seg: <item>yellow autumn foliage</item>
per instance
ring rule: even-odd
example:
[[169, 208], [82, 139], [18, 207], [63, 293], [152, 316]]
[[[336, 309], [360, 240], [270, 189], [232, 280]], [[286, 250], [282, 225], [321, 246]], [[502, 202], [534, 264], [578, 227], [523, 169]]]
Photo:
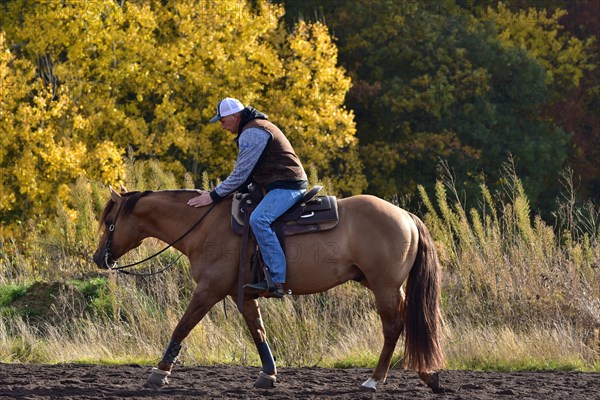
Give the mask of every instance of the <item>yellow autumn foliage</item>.
[[331, 178], [334, 189], [342, 193], [358, 193], [367, 186], [357, 154], [353, 115], [342, 106], [351, 81], [337, 64], [337, 51], [326, 26], [301, 22], [288, 29], [283, 22], [284, 8], [265, 1], [225, 0], [217, 2], [208, 0], [150, 1], [143, 0], [43, 1], [14, 0], [0, 6], [0, 77], [1, 81], [0, 220], [9, 223], [53, 212], [57, 196], [63, 200], [68, 194], [67, 188], [81, 175], [117, 186], [126, 173], [122, 159], [129, 148], [137, 159], [155, 158], [181, 178], [187, 171], [197, 181], [205, 170], [214, 179], [223, 178], [231, 169], [237, 151], [231, 135], [207, 121], [214, 115], [216, 102], [223, 97], [232, 96], [264, 112], [287, 133], [305, 164], [315, 166], [320, 173]]
[[554, 84], [563, 87], [577, 86], [586, 71], [593, 68], [590, 58], [592, 46], [594, 42], [593, 38], [582, 40], [565, 33], [564, 28], [560, 23], [560, 19], [566, 15], [567, 11], [560, 9], [553, 10], [530, 8], [517, 11], [512, 11], [500, 1], [496, 7], [488, 7], [483, 17], [493, 21], [498, 30], [498, 37], [505, 46], [520, 48], [526, 51], [544, 67], [546, 74], [546, 84]]

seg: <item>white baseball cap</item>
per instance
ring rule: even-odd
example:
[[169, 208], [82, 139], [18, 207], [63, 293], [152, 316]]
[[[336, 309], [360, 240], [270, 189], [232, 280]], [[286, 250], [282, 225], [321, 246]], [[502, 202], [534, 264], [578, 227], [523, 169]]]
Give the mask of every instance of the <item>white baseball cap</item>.
[[226, 97], [218, 103], [217, 108], [217, 113], [210, 121], [210, 123], [214, 123], [218, 121], [223, 117], [234, 114], [241, 111], [245, 108], [243, 104], [238, 100], [234, 98]]

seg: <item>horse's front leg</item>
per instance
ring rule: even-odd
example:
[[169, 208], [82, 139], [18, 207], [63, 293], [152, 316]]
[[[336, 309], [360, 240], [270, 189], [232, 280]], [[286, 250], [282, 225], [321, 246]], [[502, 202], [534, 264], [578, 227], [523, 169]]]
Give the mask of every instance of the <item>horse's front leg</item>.
[[254, 384], [255, 387], [268, 389], [273, 388], [276, 381], [276, 376], [277, 372], [274, 359], [266, 338], [266, 334], [257, 300], [255, 299], [245, 299], [242, 314], [250, 331], [252, 337], [255, 343], [262, 365], [262, 370]]
[[161, 360], [156, 367], [152, 369], [151, 373], [144, 386], [155, 389], [163, 388], [168, 383], [168, 377], [180, 351], [182, 342], [210, 309], [220, 300], [225, 296], [220, 296], [209, 289], [206, 284], [200, 283], [194, 289], [191, 300], [172, 334], [171, 338]]

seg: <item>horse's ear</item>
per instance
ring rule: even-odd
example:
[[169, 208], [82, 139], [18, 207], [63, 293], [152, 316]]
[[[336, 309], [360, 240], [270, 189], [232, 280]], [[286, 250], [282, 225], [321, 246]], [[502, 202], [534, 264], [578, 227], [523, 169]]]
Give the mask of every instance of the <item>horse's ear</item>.
[[121, 193], [127, 193], [128, 191], [126, 187], [121, 183], [120, 185], [120, 189]]
[[121, 199], [122, 201], [122, 196], [111, 187], [113, 186], [109, 186], [110, 193], [111, 195], [111, 199], [116, 203], [120, 203]]

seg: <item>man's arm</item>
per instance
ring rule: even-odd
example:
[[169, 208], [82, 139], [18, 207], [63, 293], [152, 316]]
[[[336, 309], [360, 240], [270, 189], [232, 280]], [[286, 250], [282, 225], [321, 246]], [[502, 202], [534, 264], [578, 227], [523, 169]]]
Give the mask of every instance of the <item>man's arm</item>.
[[241, 185], [247, 181], [270, 140], [270, 134], [261, 129], [251, 128], [244, 131], [239, 140], [239, 151], [236, 164], [231, 174], [210, 193], [211, 197], [214, 201], [218, 201], [237, 190]]
[[235, 191], [244, 183], [248, 180], [258, 161], [265, 150], [271, 138], [270, 134], [261, 129], [253, 128], [249, 128], [243, 132], [239, 139], [239, 151], [235, 167], [230, 175], [213, 190], [210, 192], [203, 192], [198, 196], [188, 201], [188, 205], [198, 207], [204, 206], [210, 204], [214, 201], [219, 201]]

